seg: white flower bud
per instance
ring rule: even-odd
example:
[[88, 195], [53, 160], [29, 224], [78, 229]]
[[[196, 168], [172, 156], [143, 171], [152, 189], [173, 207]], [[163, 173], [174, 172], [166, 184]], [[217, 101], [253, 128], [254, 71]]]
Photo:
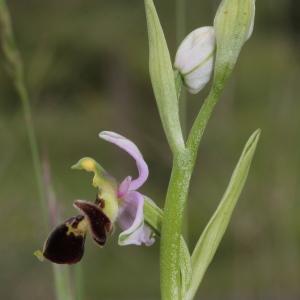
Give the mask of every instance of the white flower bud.
[[180, 73], [183, 79], [185, 85], [190, 93], [195, 94], [199, 92], [207, 84], [211, 77], [213, 66], [215, 46], [215, 37], [214, 28], [208, 26], [199, 28], [191, 32], [183, 41], [179, 47], [175, 58], [175, 62], [174, 66]]

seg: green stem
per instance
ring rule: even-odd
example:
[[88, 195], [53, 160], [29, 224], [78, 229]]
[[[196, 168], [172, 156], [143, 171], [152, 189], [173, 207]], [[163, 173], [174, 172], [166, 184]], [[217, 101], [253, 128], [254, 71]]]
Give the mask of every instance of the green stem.
[[175, 300], [180, 299], [180, 275], [179, 271], [180, 257], [180, 240], [184, 213], [184, 209], [187, 197], [188, 196], [189, 184], [192, 172], [192, 168], [190, 162], [190, 155], [188, 151], [184, 151], [183, 153], [177, 154], [174, 158], [173, 167], [166, 199], [164, 210], [164, 216], [162, 224], [161, 241], [161, 249], [160, 253], [161, 257], [160, 264], [161, 262], [161, 291], [163, 300]]
[[192, 165], [194, 166], [197, 156], [199, 146], [205, 130], [208, 122], [215, 107], [219, 99], [222, 90], [222, 86], [213, 85], [208, 96], [205, 100], [195, 120], [187, 140], [187, 147], [192, 155]]
[[217, 88], [214, 84], [210, 93], [204, 102], [198, 115], [194, 123], [188, 138], [187, 149], [183, 152], [174, 157], [173, 167], [165, 204], [163, 221], [162, 226], [161, 251], [161, 291], [163, 300], [175, 300], [180, 299], [179, 282], [180, 242], [185, 205], [188, 195], [190, 180], [195, 164], [200, 143], [203, 134], [214, 108], [218, 101], [221, 92], [221, 88]]

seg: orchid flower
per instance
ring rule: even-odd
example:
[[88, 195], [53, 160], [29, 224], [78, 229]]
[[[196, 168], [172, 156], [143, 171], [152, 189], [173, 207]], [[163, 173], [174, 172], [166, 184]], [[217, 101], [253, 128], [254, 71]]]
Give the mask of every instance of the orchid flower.
[[149, 173], [148, 167], [141, 153], [135, 144], [126, 138], [116, 133], [107, 131], [103, 131], [99, 135], [100, 138], [114, 144], [124, 150], [135, 160], [138, 171], [138, 177], [133, 180], [131, 176], [127, 176], [120, 184], [111, 176], [93, 159], [87, 157], [80, 160], [71, 168], [84, 170], [94, 173], [93, 184], [98, 190], [96, 202], [92, 203], [84, 200], [76, 200], [73, 205], [81, 214], [69, 219], [54, 229], [50, 234], [44, 245], [42, 255], [46, 258], [53, 262], [62, 264], [64, 263], [71, 264], [80, 261], [84, 252], [84, 245], [87, 232], [90, 232], [93, 239], [100, 247], [105, 245], [108, 234], [112, 232], [115, 223], [117, 222], [122, 231], [119, 236], [119, 245], [143, 245], [150, 246], [155, 242], [154, 234], [151, 230], [144, 222], [144, 195], [137, 191], [147, 180]]

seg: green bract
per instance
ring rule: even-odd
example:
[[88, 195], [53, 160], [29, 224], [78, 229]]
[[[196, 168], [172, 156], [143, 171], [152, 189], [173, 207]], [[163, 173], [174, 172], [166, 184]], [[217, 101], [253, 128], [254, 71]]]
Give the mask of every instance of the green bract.
[[235, 168], [227, 188], [218, 207], [201, 235], [193, 252], [192, 257], [192, 276], [190, 289], [184, 299], [187, 300], [192, 300], [201, 282], [204, 275], [216, 252], [223, 236], [231, 219], [232, 214], [246, 181], [252, 161], [260, 135], [260, 130], [256, 130], [250, 137], [245, 146], [238, 162]]
[[174, 153], [184, 148], [184, 144], [180, 122], [177, 96], [173, 70], [169, 52], [162, 28], [153, 2], [152, 0], [145, 0], [145, 5], [148, 29], [149, 43], [149, 67], [151, 80], [160, 115], [167, 138], [171, 148]]

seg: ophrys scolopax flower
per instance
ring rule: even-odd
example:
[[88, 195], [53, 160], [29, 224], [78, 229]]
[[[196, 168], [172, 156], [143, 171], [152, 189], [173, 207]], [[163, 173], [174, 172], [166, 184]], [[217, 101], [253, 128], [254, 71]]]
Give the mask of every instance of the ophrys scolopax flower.
[[141, 153], [135, 144], [128, 139], [116, 133], [107, 131], [103, 131], [99, 135], [100, 138], [116, 145], [125, 151], [135, 160], [138, 171], [138, 177], [134, 179], [128, 175], [120, 184], [93, 159], [88, 157], [81, 159], [71, 168], [83, 170], [94, 173], [93, 184], [98, 190], [96, 201], [93, 203], [83, 200], [76, 200], [73, 205], [78, 210], [80, 214], [67, 220], [62, 224], [56, 227], [50, 234], [44, 245], [42, 255], [46, 258], [53, 262], [63, 264], [65, 263], [70, 264], [80, 261], [84, 253], [84, 246], [86, 235], [89, 232], [96, 243], [100, 246], [104, 246], [108, 236], [112, 231], [116, 222], [122, 230], [119, 236], [119, 245], [143, 245], [151, 246], [154, 242], [154, 234], [144, 221], [144, 196], [137, 190], [144, 184], [148, 177], [149, 173], [148, 167]]

